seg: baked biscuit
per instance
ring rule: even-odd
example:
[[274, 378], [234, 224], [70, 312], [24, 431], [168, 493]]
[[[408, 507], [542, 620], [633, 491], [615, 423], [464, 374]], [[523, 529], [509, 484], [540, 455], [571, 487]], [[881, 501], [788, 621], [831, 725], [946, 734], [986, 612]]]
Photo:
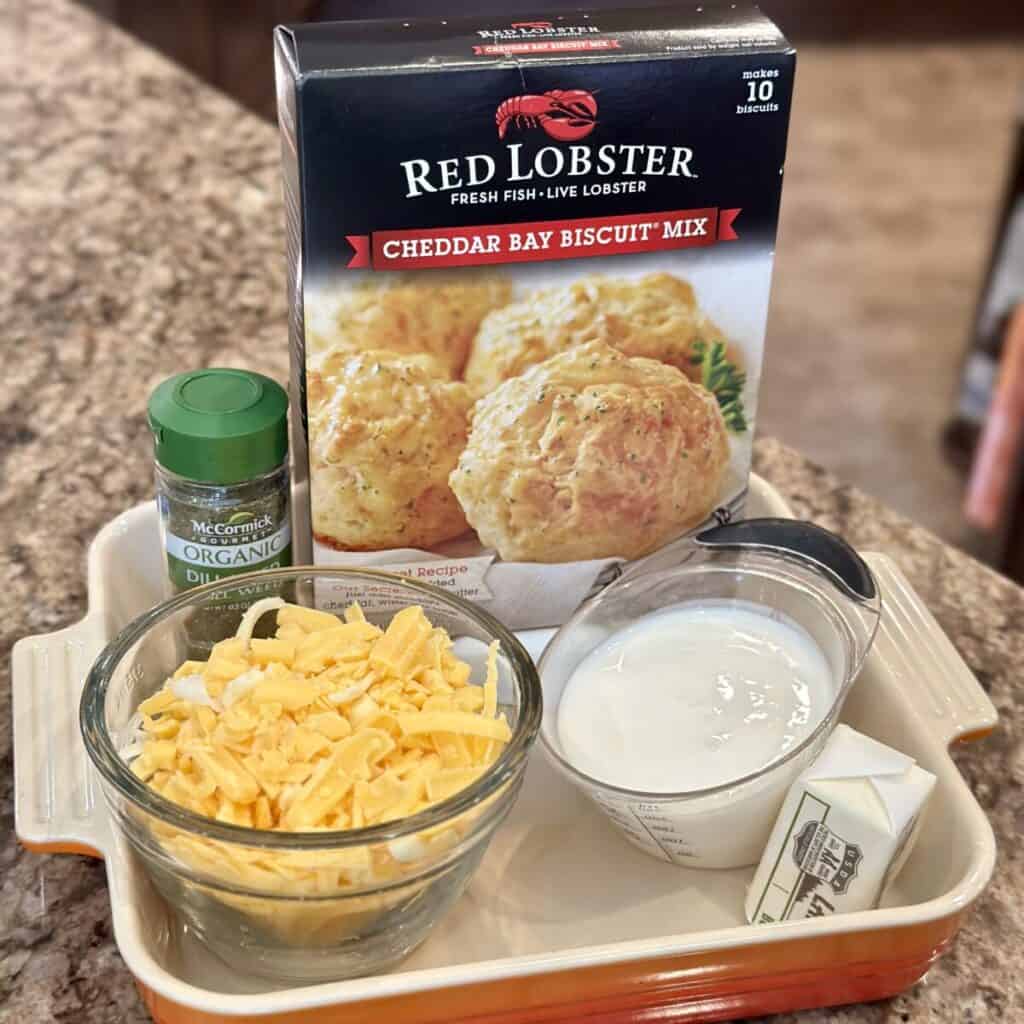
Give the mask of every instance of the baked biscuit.
[[503, 383], [475, 405], [468, 442], [449, 481], [480, 541], [509, 561], [562, 562], [613, 557], [638, 558], [706, 519], [717, 500], [730, 453], [724, 421], [714, 396], [673, 367], [645, 358], [629, 357], [601, 342], [589, 342], [564, 352]]
[[[307, 380], [315, 376], [321, 380], [342, 373], [346, 364], [357, 353], [345, 347], [328, 347], [310, 356], [307, 362]], [[437, 357], [426, 353], [411, 353], [401, 354], [372, 349], [362, 351], [386, 360], [393, 356], [398, 356], [403, 362], [420, 367], [430, 375], [445, 380], [450, 379], [448, 369]]]
[[574, 346], [593, 341], [614, 345], [622, 339], [624, 331], [619, 322], [604, 315], [590, 290], [584, 286], [585, 279], [570, 286], [551, 288], [536, 292], [524, 300], [506, 306], [487, 315], [476, 334], [465, 370], [466, 384], [477, 394], [485, 394], [503, 381], [518, 376], [530, 367]]
[[369, 351], [330, 362], [331, 373], [310, 372], [307, 378], [311, 503], [314, 536], [319, 542], [342, 550], [361, 551], [405, 547], [427, 547], [463, 533], [468, 526], [447, 480], [466, 441], [468, 418], [472, 402], [465, 385], [437, 377], [418, 360], [391, 353]]
[[508, 303], [511, 298], [511, 284], [503, 278], [492, 275], [465, 273], [458, 276], [422, 275], [414, 281], [404, 278], [384, 282], [372, 279], [347, 290], [339, 298], [331, 317], [332, 327], [325, 331], [307, 331], [307, 353], [310, 358], [329, 348], [357, 351], [372, 349], [406, 353], [426, 353], [435, 357], [444, 365], [449, 376], [455, 378], [461, 374], [473, 336], [486, 314]]
[[525, 369], [576, 344], [591, 340], [602, 341], [629, 355], [644, 356], [678, 367], [692, 380], [700, 382], [700, 367], [693, 362], [694, 342], [725, 340], [720, 329], [699, 311], [691, 285], [669, 273], [656, 273], [634, 280], [589, 276], [565, 286], [539, 291], [528, 298], [486, 315], [475, 338], [465, 370], [466, 382], [476, 394], [484, 394], [504, 380], [521, 374]]

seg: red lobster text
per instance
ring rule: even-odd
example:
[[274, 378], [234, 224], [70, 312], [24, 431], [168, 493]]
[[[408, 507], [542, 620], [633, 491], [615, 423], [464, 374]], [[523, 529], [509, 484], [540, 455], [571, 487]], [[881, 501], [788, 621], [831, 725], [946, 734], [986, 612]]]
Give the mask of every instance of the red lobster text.
[[508, 98], [498, 106], [495, 117], [499, 139], [504, 139], [511, 123], [517, 128], [540, 126], [550, 138], [560, 141], [574, 141], [582, 139], [591, 133], [596, 124], [597, 101], [590, 92], [583, 90], [556, 90], [537, 95], [526, 94]]

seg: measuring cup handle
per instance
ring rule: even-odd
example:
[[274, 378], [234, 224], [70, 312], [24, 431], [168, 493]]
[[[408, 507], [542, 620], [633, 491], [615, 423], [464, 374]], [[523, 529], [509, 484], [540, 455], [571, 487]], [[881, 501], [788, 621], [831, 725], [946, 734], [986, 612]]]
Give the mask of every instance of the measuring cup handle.
[[758, 518], [733, 522], [706, 530], [696, 536], [696, 544], [708, 548], [750, 548], [775, 551], [789, 554], [831, 574], [856, 598], [866, 602], [875, 600], [878, 590], [870, 568], [855, 550], [841, 537], [815, 524], [799, 520], [780, 518]]

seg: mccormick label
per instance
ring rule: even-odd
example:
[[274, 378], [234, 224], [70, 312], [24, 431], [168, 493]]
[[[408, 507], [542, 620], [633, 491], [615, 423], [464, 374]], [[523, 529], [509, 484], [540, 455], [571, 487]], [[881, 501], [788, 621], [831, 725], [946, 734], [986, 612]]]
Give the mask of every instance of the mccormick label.
[[729, 3], [687, 12], [674, 9], [548, 13], [535, 17], [324, 23], [277, 29], [276, 60], [287, 218], [296, 476], [308, 482], [309, 508], [295, 523], [317, 564], [386, 567], [479, 602], [515, 628], [556, 625], [626, 564], [683, 550], [695, 529], [742, 514], [756, 409], [795, 57], [779, 31], [754, 8]]
[[176, 590], [182, 590], [233, 575], [291, 565], [291, 528], [286, 505], [271, 512], [260, 513], [244, 511], [203, 518], [171, 509], [169, 500], [163, 496], [160, 503], [164, 540], [171, 583]]

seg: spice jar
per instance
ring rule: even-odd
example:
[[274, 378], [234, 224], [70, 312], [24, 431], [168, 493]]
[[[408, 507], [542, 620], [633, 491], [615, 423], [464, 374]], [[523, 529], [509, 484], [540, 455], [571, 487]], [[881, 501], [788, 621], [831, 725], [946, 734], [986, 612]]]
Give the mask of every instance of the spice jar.
[[287, 420], [288, 397], [275, 381], [254, 372], [214, 368], [179, 374], [161, 383], [149, 398], [148, 419], [155, 441], [156, 482], [163, 544], [171, 589], [175, 592], [240, 573], [291, 565]]

